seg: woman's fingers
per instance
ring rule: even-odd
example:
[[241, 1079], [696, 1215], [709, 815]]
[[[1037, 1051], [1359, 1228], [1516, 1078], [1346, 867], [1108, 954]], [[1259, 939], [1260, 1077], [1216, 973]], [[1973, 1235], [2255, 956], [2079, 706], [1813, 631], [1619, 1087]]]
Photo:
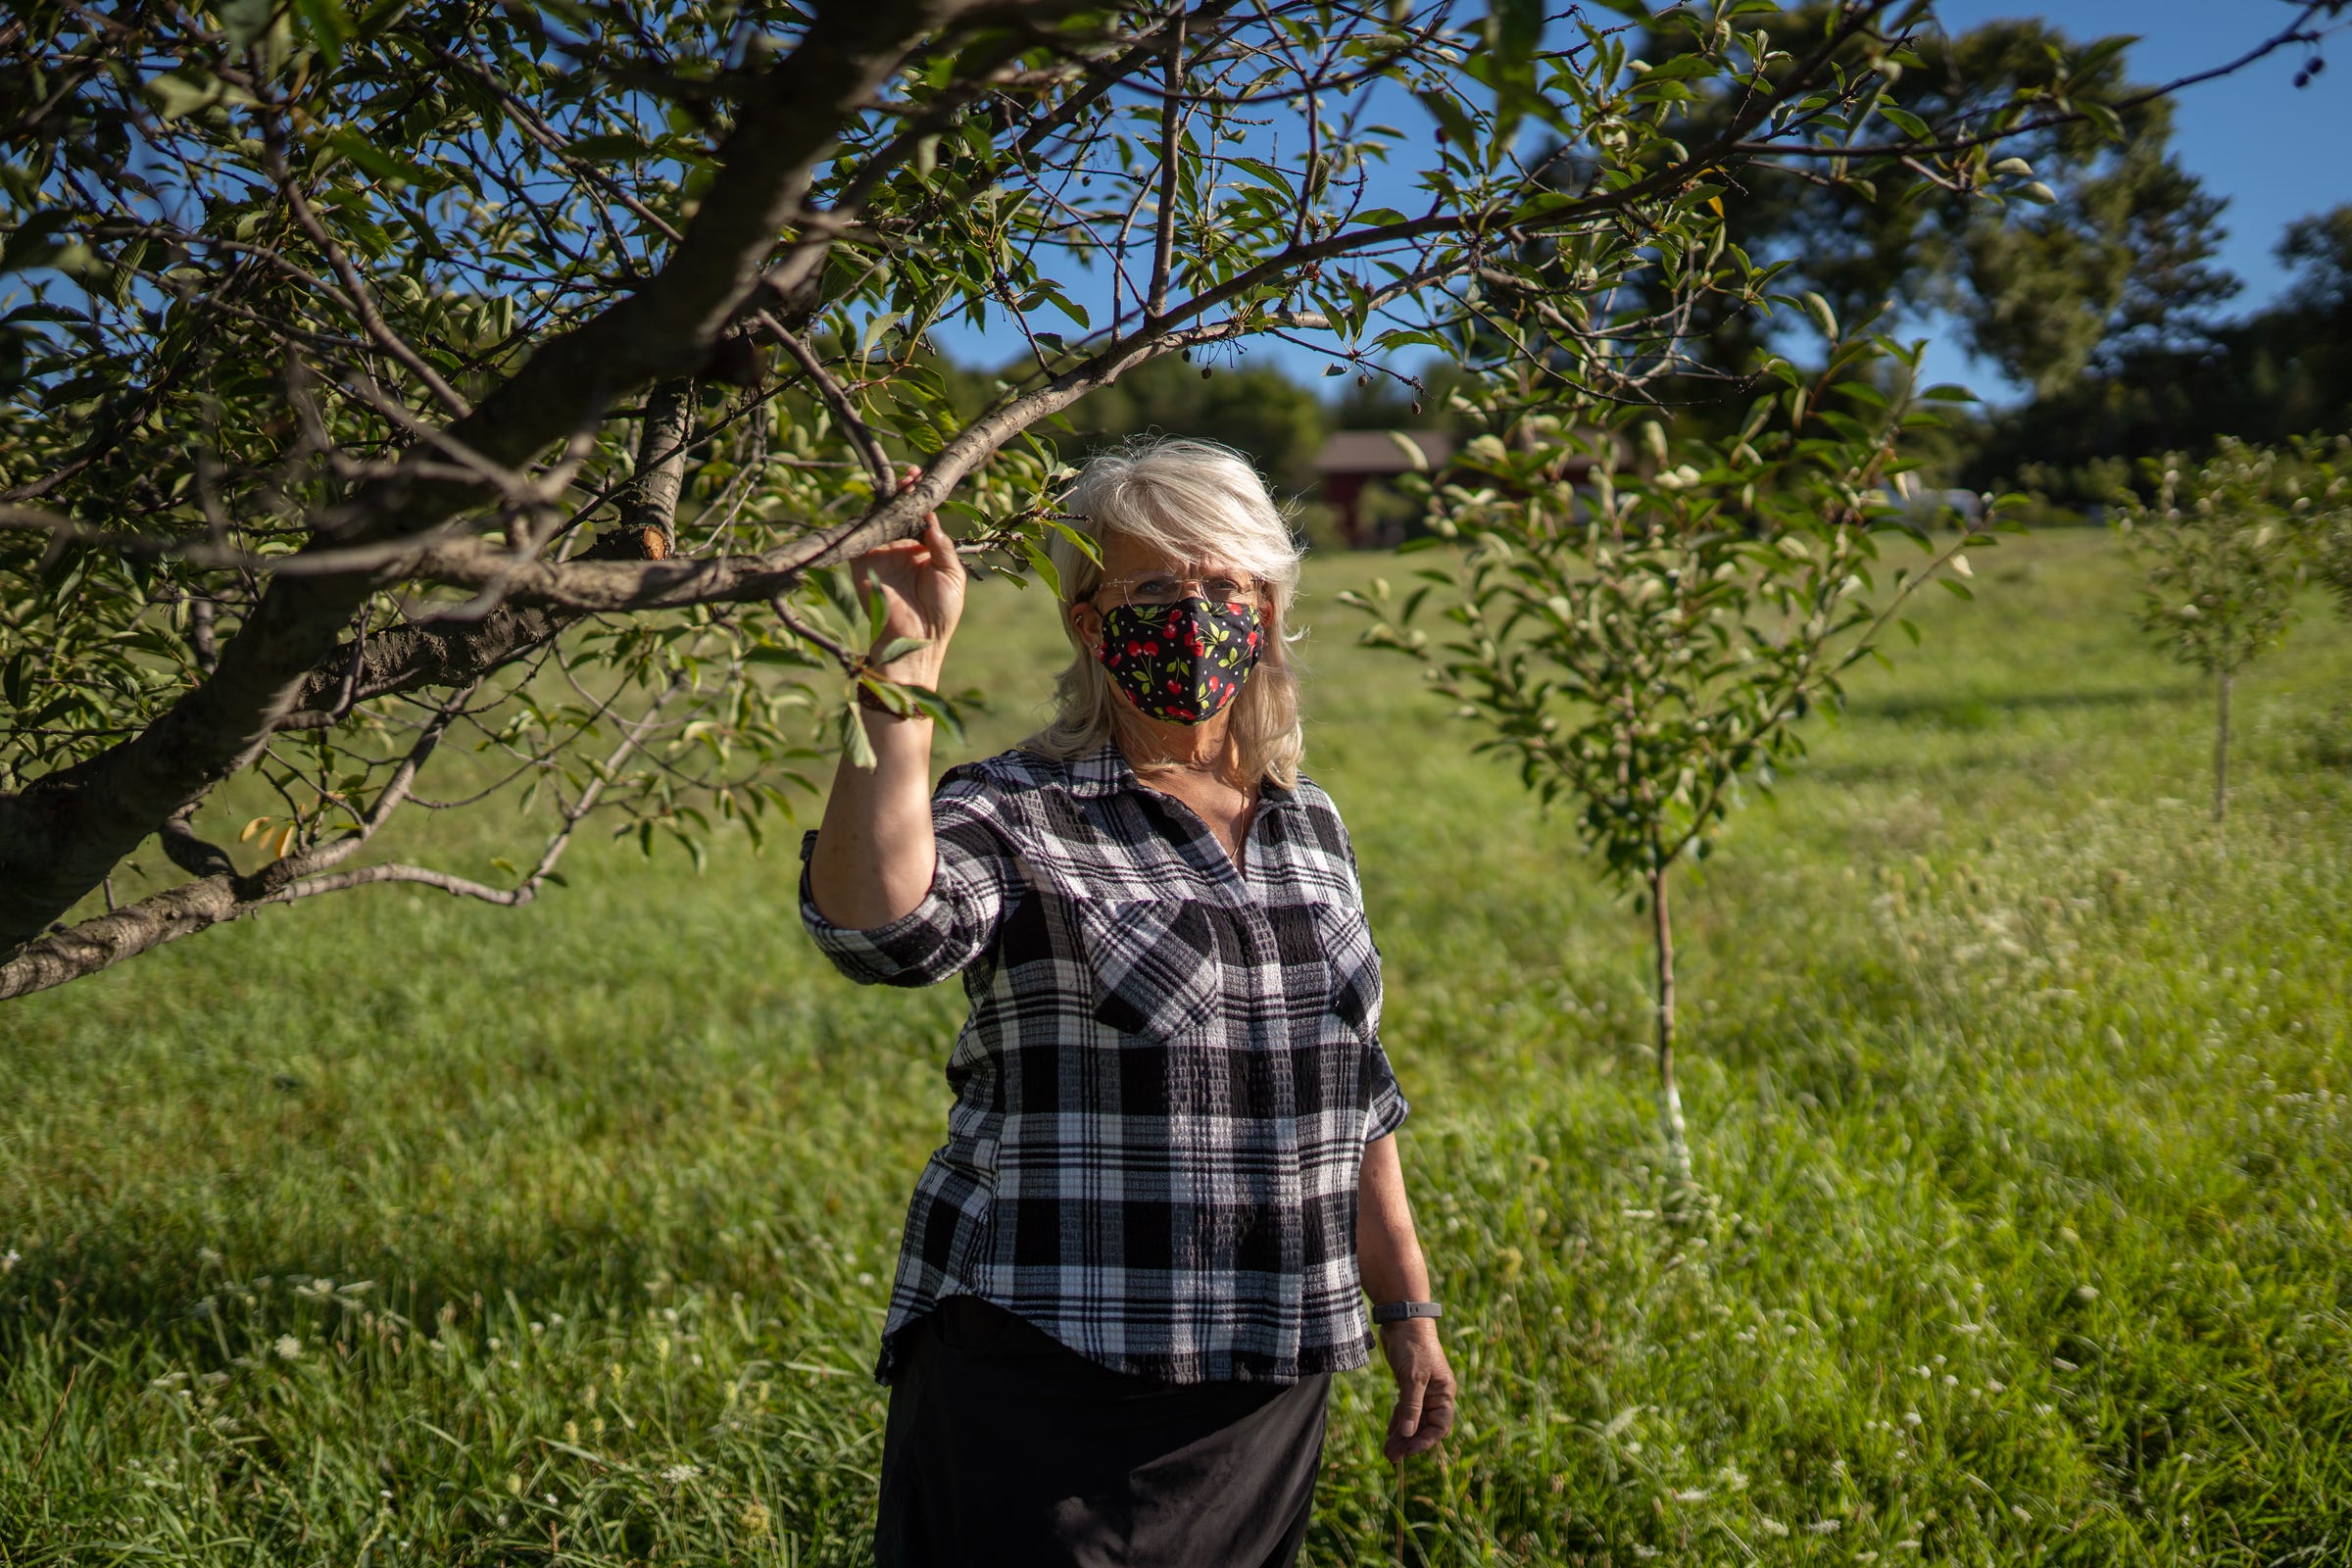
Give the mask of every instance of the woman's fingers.
[[1398, 1392], [1382, 1451], [1393, 1462], [1431, 1450], [1450, 1433], [1455, 1420], [1455, 1398], [1450, 1373], [1441, 1362], [1434, 1366], [1416, 1359], [1396, 1370]]
[[1398, 1394], [1391, 1418], [1384, 1452], [1392, 1461], [1422, 1449], [1415, 1441], [1420, 1434], [1423, 1414], [1425, 1382], [1421, 1376], [1409, 1374], [1399, 1379]]
[[1455, 1415], [1454, 1394], [1449, 1380], [1434, 1376], [1426, 1387], [1418, 1429], [1414, 1439], [1416, 1444], [1433, 1447], [1451, 1432]]

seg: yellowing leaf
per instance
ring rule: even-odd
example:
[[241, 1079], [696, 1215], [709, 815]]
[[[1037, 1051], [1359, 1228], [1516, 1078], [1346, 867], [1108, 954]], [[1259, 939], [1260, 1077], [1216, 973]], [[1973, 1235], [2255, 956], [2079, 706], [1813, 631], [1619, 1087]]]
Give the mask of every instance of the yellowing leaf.
[[292, 848], [296, 834], [296, 826], [289, 822], [277, 835], [272, 854], [274, 858], [279, 859], [286, 858]]
[[242, 843], [249, 842], [272, 820], [271, 816], [264, 815], [250, 820], [238, 834], [238, 842]]
[[1973, 568], [1964, 555], [1957, 554], [1951, 558], [1951, 568], [1960, 575], [1966, 577], [1973, 577]]

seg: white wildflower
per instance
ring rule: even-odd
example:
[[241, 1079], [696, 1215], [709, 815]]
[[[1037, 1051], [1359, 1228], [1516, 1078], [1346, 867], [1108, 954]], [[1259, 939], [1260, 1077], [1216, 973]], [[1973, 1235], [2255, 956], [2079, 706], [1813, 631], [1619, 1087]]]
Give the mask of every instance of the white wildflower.
[[1833, 1534], [1841, 1528], [1841, 1521], [1833, 1517], [1816, 1521], [1805, 1528], [1811, 1533], [1824, 1536]]
[[1789, 1528], [1785, 1524], [1768, 1516], [1759, 1516], [1758, 1525], [1764, 1535], [1776, 1538], [1784, 1538], [1789, 1535]]
[[275, 1340], [273, 1348], [275, 1352], [282, 1359], [291, 1360], [299, 1357], [302, 1353], [303, 1348], [301, 1341], [292, 1335], [282, 1335]]
[[676, 1463], [663, 1470], [662, 1479], [672, 1484], [682, 1484], [698, 1477], [700, 1473], [699, 1466], [691, 1463]]

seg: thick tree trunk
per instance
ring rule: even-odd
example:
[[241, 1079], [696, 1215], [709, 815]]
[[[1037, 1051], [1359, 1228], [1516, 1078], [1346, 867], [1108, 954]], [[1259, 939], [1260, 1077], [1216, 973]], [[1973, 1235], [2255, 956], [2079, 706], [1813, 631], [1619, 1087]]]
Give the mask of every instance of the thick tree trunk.
[[2218, 675], [2218, 698], [2217, 734], [2215, 750], [2215, 787], [2213, 816], [2217, 824], [2225, 822], [2227, 815], [2229, 779], [2228, 767], [2230, 722], [2231, 672], [2225, 670]]
[[1648, 883], [1653, 922], [1656, 1043], [1659, 1068], [1659, 1102], [1661, 1125], [1673, 1177], [1678, 1185], [1687, 1187], [1692, 1182], [1692, 1168], [1676, 1074], [1675, 962], [1667, 869], [1661, 865], [1650, 872]]

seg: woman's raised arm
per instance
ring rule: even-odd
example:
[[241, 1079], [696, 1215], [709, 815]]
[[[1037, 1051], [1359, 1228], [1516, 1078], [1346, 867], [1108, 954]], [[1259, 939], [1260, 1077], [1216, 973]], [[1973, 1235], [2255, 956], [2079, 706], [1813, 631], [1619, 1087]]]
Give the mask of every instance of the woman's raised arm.
[[[811, 894], [821, 915], [838, 925], [860, 930], [882, 926], [915, 909], [932, 886], [936, 862], [929, 781], [933, 720], [922, 714], [906, 717], [868, 710], [864, 715], [877, 760], [872, 769], [859, 768], [843, 756], [808, 861]], [[861, 588], [870, 582], [886, 603], [883, 643], [903, 637], [926, 640], [926, 645], [879, 668], [892, 680], [936, 689], [964, 599], [967, 577], [953, 544], [934, 516], [922, 537], [882, 546], [858, 559], [853, 571]]]

